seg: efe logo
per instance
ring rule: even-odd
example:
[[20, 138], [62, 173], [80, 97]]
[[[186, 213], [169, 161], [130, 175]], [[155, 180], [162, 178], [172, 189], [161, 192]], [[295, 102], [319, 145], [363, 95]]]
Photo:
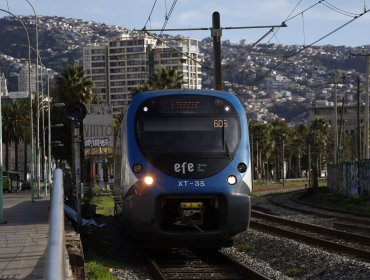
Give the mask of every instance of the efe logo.
[[176, 173], [180, 173], [185, 174], [188, 172], [193, 172], [194, 170], [194, 164], [192, 163], [182, 162], [184, 163], [175, 163], [174, 166], [174, 170]]

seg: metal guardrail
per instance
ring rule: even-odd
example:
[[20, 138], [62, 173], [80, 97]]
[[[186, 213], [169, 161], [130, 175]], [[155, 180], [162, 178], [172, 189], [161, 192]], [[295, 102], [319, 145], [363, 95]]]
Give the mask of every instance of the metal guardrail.
[[51, 200], [49, 224], [50, 224], [49, 234], [48, 249], [48, 254], [46, 275], [46, 279], [51, 280], [64, 280], [66, 273], [65, 259], [65, 255], [64, 220], [64, 200], [63, 177], [63, 173], [61, 169], [56, 169], [54, 173], [54, 178], [51, 191]]

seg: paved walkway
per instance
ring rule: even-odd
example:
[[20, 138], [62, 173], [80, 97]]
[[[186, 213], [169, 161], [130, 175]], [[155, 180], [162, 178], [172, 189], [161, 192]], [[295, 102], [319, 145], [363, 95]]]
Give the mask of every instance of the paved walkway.
[[39, 199], [35, 199], [31, 203], [31, 190], [27, 190], [16, 193], [4, 193], [4, 212], [3, 219], [4, 223], [0, 225], [0, 280], [5, 279], [27, 279], [31, 280], [44, 279], [44, 275], [46, 267], [46, 260], [49, 229], [49, 204], [50, 200], [49, 196]]

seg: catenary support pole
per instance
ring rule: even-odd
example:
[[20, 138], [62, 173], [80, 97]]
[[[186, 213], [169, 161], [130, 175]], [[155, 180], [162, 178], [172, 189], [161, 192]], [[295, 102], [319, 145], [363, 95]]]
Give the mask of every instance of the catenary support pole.
[[222, 90], [222, 83], [221, 62], [221, 41], [222, 31], [220, 27], [220, 15], [218, 12], [214, 12], [212, 16], [212, 21], [213, 25], [212, 26], [211, 35], [213, 39], [214, 61], [214, 89], [218, 90]]

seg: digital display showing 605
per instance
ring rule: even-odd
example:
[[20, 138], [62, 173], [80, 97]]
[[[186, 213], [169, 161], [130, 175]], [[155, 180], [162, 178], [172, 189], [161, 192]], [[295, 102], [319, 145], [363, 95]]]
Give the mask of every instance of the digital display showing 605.
[[216, 128], [227, 128], [228, 126], [228, 122], [225, 118], [224, 120], [220, 119], [217, 119], [213, 120], [213, 127]]

